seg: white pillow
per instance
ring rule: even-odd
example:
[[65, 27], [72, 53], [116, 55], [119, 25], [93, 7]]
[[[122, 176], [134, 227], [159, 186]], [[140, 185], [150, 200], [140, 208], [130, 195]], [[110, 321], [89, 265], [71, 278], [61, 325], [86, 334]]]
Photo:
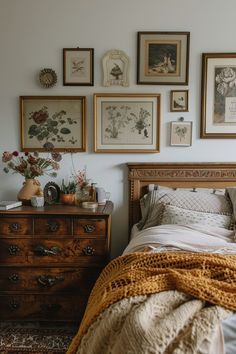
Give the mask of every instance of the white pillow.
[[138, 224], [138, 229], [143, 229], [161, 224], [161, 218], [165, 205], [171, 205], [189, 210], [220, 214], [232, 216], [233, 211], [232, 204], [228, 195], [222, 194], [222, 189], [221, 191], [210, 189], [180, 189], [160, 188], [147, 194], [140, 202], [142, 206], [142, 218]]
[[161, 224], [185, 224], [183, 225], [191, 224], [207, 224], [208, 226], [223, 227], [221, 228], [231, 229], [231, 223], [232, 217], [229, 215], [224, 215], [212, 213], [203, 212], [199, 211], [187, 210], [183, 208], [175, 207], [177, 206], [165, 205], [162, 216]]

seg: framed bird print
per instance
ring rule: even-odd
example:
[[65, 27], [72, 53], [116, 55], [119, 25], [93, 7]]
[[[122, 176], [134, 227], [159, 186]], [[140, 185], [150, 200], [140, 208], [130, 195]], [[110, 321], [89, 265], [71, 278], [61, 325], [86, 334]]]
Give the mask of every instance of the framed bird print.
[[63, 86], [94, 86], [94, 48], [63, 48]]

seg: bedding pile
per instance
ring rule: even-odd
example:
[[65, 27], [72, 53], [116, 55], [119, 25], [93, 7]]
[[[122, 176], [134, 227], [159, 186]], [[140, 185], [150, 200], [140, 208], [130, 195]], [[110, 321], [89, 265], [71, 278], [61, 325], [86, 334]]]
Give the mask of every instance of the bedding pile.
[[[201, 316], [193, 304], [196, 300], [198, 310], [208, 308], [210, 303], [218, 306], [212, 307], [209, 316], [219, 320], [226, 317], [231, 313], [224, 309], [232, 310], [236, 310], [236, 287], [235, 283], [236, 265], [236, 256], [229, 256], [208, 254], [180, 252], [160, 253], [154, 253], [138, 252], [119, 257], [111, 262], [104, 270], [98, 280], [90, 296], [88, 304], [81, 326], [70, 347], [67, 353], [87, 353], [82, 350], [83, 346], [79, 348], [82, 336], [84, 335], [94, 320], [107, 308], [111, 305], [127, 297], [132, 298], [141, 295], [158, 294], [170, 290], [177, 290], [180, 294], [173, 301], [173, 309], [177, 306], [183, 293], [186, 294], [190, 304], [186, 305], [189, 310], [194, 309], [192, 314], [187, 311], [186, 320], [188, 323], [192, 319], [194, 312]], [[110, 353], [106, 351], [93, 350], [90, 345], [89, 353]], [[167, 302], [159, 301], [163, 306], [163, 310], [169, 312], [165, 307]], [[186, 338], [188, 345], [192, 342]], [[201, 342], [195, 345], [202, 346], [202, 340]], [[116, 323], [118, 332], [119, 321]], [[94, 330], [89, 333], [94, 336]], [[114, 354], [119, 351], [110, 351]], [[172, 345], [177, 345], [171, 340]], [[182, 336], [178, 336], [178, 342]], [[206, 332], [209, 325], [206, 325]], [[174, 295], [169, 294], [170, 298]], [[87, 339], [90, 343], [91, 338]], [[103, 338], [104, 343], [107, 341]]]
[[133, 228], [130, 242], [121, 256], [110, 262], [100, 275], [90, 296], [82, 323], [68, 350], [67, 354], [119, 354], [123, 353], [136, 354], [224, 354], [224, 341], [221, 323], [232, 317], [236, 310], [236, 238], [235, 233], [236, 207], [236, 189], [232, 188], [225, 190], [186, 188], [188, 189], [175, 189], [157, 186], [141, 199], [140, 203], [142, 219]]

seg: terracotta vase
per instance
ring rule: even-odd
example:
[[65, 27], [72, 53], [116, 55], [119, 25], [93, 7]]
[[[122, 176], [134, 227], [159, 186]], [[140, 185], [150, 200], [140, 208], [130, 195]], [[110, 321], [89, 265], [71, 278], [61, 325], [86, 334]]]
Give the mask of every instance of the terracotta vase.
[[22, 204], [25, 205], [30, 205], [31, 203], [31, 198], [32, 196], [37, 194], [39, 190], [40, 186], [40, 182], [38, 180], [34, 179], [25, 179], [24, 183], [23, 181], [23, 186], [20, 190], [17, 196], [18, 200], [22, 201]]
[[61, 193], [60, 195], [60, 199], [61, 203], [71, 205], [75, 204], [75, 194], [67, 194]]

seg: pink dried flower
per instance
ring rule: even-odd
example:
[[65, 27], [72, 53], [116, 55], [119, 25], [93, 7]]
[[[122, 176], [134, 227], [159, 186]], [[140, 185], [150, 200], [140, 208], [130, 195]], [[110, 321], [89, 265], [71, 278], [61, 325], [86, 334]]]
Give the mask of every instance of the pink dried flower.
[[[56, 177], [57, 173], [55, 171], [59, 170], [60, 166], [58, 162], [53, 160], [54, 159], [40, 157], [37, 152], [30, 154], [27, 152], [22, 155], [16, 151], [12, 152], [14, 153], [8, 152], [4, 152], [2, 156], [2, 161], [7, 164], [3, 169], [5, 173], [11, 172], [10, 170], [14, 173], [18, 173], [25, 177], [26, 179], [33, 178], [46, 174], [52, 177]], [[57, 158], [59, 158], [57, 153]]]
[[12, 153], [11, 153], [7, 151], [3, 153], [2, 158], [2, 162], [7, 162], [11, 160], [13, 156]]

